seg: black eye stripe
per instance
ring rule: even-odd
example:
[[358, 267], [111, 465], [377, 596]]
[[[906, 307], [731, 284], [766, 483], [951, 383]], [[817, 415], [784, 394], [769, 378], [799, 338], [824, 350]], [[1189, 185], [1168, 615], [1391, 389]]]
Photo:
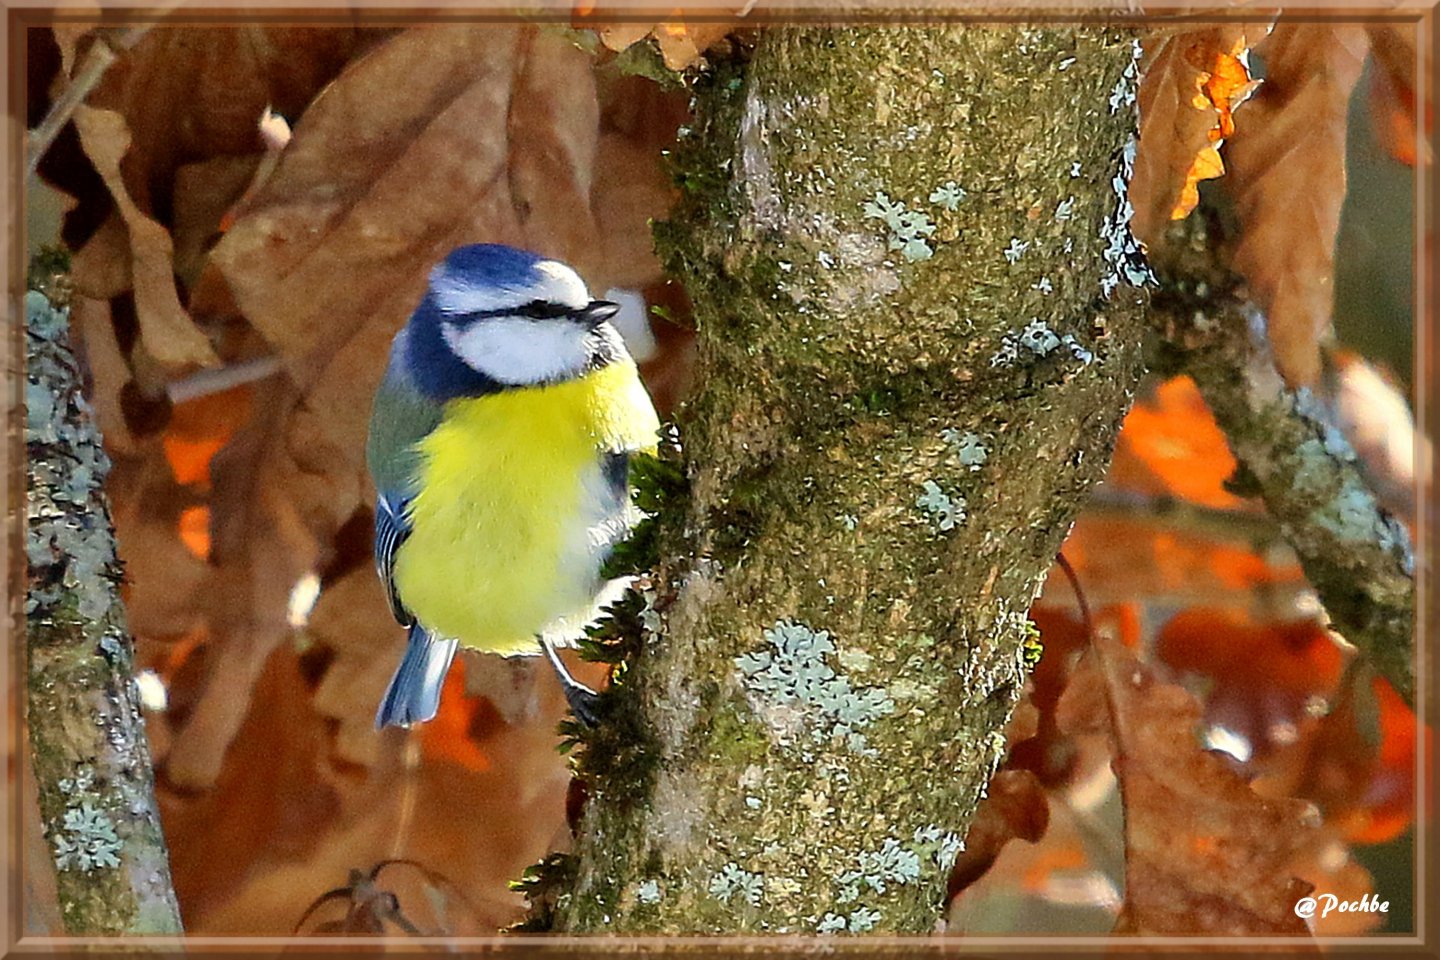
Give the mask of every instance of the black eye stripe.
[[564, 305], [542, 300], [534, 300], [515, 311], [519, 315], [534, 319], [550, 319], [568, 316], [572, 311]]
[[462, 322], [484, 319], [504, 317], [517, 317], [535, 320], [562, 318], [570, 316], [576, 312], [573, 308], [555, 302], [540, 300], [534, 300], [524, 304], [489, 310], [468, 312], [457, 318]]

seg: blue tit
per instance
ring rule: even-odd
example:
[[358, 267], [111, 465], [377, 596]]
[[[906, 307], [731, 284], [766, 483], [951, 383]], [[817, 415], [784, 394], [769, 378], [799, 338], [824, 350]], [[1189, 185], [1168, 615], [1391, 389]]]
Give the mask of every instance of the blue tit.
[[566, 264], [503, 245], [460, 246], [431, 271], [425, 296], [393, 341], [387, 369], [374, 399], [366, 456], [376, 490], [374, 558], [394, 616], [408, 631], [408, 644], [376, 714], [377, 728], [431, 720], [457, 645], [506, 656], [544, 652], [558, 673], [573, 714], [593, 724], [595, 694], [572, 678], [554, 650], [554, 640], [568, 631], [572, 638], [594, 614], [604, 560], [637, 519], [628, 488], [628, 458], [637, 451], [655, 452], [658, 418], [622, 338], [608, 321], [619, 307], [591, 297], [582, 279]]

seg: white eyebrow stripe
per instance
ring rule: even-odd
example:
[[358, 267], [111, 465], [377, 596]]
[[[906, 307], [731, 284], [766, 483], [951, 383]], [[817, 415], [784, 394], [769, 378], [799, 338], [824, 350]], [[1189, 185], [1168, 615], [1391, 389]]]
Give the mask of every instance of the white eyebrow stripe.
[[430, 287], [432, 299], [443, 315], [456, 315], [518, 308], [537, 300], [556, 303], [577, 311], [590, 302], [589, 292], [584, 283], [573, 270], [558, 261], [546, 260], [534, 265], [534, 279], [529, 283], [494, 286], [475, 282], [463, 275], [451, 273], [443, 263], [431, 272]]

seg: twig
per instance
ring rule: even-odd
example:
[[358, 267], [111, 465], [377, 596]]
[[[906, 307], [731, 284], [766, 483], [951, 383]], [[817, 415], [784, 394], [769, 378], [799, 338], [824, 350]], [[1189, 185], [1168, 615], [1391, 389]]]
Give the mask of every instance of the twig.
[[152, 27], [154, 23], [144, 23], [122, 29], [100, 28], [95, 31], [95, 39], [89, 48], [83, 62], [69, 84], [51, 106], [47, 114], [28, 137], [26, 168], [27, 177], [34, 174], [40, 161], [78, 108], [98, 84], [105, 73], [120, 55], [135, 45]]
[[214, 394], [221, 393], [241, 385], [266, 379], [282, 369], [279, 357], [263, 356], [253, 359], [222, 367], [199, 371], [189, 376], [166, 385], [166, 393], [170, 402], [177, 405], [187, 401]]
[[1144, 495], [1103, 485], [1086, 500], [1085, 514], [1154, 522], [1169, 528], [1181, 528], [1215, 538], [1252, 544], [1267, 544], [1283, 540], [1283, 534], [1276, 520], [1266, 513], [1214, 508], [1175, 498]]

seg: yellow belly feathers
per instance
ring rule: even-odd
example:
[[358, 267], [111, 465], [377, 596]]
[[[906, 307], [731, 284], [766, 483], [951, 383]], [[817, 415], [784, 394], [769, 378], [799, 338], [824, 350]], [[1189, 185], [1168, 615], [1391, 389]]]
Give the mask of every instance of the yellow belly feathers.
[[654, 450], [659, 423], [632, 361], [621, 359], [579, 379], [551, 386], [513, 389], [479, 398], [450, 401], [443, 422], [419, 444], [421, 479], [410, 505], [411, 534], [396, 553], [393, 578], [404, 604], [426, 628], [473, 648], [503, 654], [536, 652], [535, 636], [557, 620], [574, 618], [588, 612], [598, 586], [593, 528], [597, 521], [619, 521], [600, 472], [605, 450]]

